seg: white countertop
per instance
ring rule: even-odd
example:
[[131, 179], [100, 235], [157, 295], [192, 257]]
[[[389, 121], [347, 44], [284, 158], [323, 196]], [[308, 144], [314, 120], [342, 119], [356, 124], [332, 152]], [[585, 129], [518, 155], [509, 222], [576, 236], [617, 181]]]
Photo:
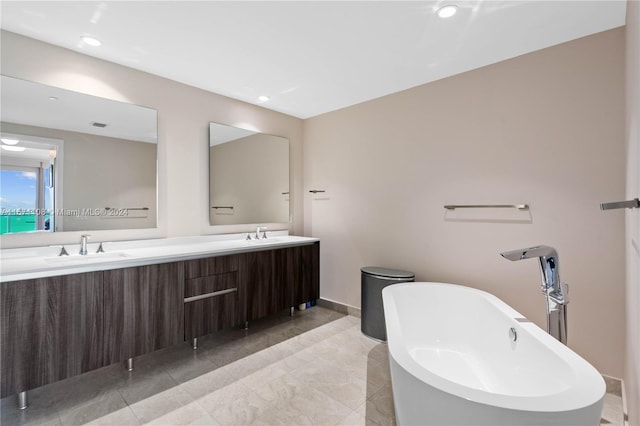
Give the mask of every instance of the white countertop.
[[315, 238], [288, 236], [286, 231], [268, 232], [269, 238], [249, 241], [245, 240], [247, 234], [230, 234], [116, 242], [103, 242], [104, 253], [95, 253], [100, 242], [90, 242], [87, 255], [79, 255], [79, 244], [65, 246], [70, 256], [59, 256], [60, 246], [7, 249], [0, 250], [0, 282], [4, 282], [123, 268], [194, 259], [291, 246], [310, 244], [319, 240]]

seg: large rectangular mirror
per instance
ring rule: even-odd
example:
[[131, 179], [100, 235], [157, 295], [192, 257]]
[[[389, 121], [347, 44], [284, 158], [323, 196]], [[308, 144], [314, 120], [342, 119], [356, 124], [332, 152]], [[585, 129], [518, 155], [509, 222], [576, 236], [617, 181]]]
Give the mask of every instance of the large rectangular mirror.
[[215, 123], [210, 123], [209, 159], [210, 197], [210, 225], [217, 225], [275, 223], [289, 223], [289, 141], [285, 138]]
[[46, 232], [151, 228], [156, 227], [157, 191], [157, 112], [151, 109], [1, 75], [1, 99], [0, 122], [1, 129], [0, 184], [0, 234], [27, 232]]

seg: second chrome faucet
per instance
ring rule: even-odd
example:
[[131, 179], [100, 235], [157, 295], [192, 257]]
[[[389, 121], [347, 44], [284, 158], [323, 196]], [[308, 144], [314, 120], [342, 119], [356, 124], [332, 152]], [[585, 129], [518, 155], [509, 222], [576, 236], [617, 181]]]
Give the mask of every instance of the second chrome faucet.
[[90, 236], [91, 235], [84, 234], [86, 235], [81, 235], [80, 247], [79, 254], [82, 255], [87, 255], [88, 252], [87, 247], [88, 240]]

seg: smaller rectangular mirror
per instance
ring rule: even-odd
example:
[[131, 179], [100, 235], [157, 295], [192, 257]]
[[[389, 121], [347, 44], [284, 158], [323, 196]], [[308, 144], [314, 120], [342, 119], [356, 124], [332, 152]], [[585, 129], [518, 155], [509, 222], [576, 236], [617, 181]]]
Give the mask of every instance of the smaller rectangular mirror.
[[252, 131], [216, 123], [210, 123], [209, 159], [210, 207], [210, 225], [221, 225], [273, 223], [289, 223], [289, 142], [286, 138]]

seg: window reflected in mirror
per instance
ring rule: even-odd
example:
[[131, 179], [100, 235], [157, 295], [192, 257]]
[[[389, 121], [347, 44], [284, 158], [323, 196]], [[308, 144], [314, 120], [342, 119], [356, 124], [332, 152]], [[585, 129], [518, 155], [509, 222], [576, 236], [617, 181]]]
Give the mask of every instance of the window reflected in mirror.
[[44, 139], [30, 140], [21, 135], [11, 135], [4, 133], [1, 140], [0, 183], [0, 234], [42, 231], [53, 231], [55, 227], [55, 212], [57, 163], [56, 158], [61, 155], [62, 141]]

